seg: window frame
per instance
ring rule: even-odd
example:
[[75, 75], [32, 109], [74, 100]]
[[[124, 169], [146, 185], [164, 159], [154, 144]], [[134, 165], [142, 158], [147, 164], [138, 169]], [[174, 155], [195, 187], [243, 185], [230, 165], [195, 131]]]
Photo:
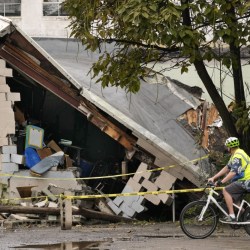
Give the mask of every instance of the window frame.
[[[63, 0], [55, 0], [49, 1], [43, 0], [43, 17], [64, 17], [69, 15], [63, 13], [61, 4], [65, 1]], [[50, 15], [45, 15], [44, 5], [45, 6], [47, 5], [57, 5], [57, 15], [54, 14]]]
[[[21, 15], [21, 0], [16, 0], [12, 2], [4, 2], [6, 1], [2, 2], [4, 3], [0, 2], [0, 6], [3, 6], [3, 11], [2, 13], [0, 9], [0, 14], [4, 16], [5, 17], [20, 17]], [[15, 5], [19, 6], [19, 11], [16, 11], [16, 13], [14, 9], [14, 13], [13, 15], [12, 12], [10, 12], [6, 11], [6, 7], [14, 6]]]

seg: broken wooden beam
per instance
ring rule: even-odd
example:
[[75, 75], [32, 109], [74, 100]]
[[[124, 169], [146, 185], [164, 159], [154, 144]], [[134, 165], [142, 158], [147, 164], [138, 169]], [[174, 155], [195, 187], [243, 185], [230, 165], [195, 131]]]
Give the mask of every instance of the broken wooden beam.
[[[16, 214], [14, 213], [29, 214], [37, 214], [56, 215], [60, 215], [60, 208], [46, 207], [28, 207], [16, 206], [0, 205], [0, 213], [11, 213]], [[82, 207], [78, 209], [73, 208], [72, 211], [72, 215], [81, 215], [85, 217], [86, 218], [92, 219], [96, 219], [113, 222], [130, 222], [134, 220], [132, 219], [116, 215], [112, 215], [105, 213], [88, 209]]]

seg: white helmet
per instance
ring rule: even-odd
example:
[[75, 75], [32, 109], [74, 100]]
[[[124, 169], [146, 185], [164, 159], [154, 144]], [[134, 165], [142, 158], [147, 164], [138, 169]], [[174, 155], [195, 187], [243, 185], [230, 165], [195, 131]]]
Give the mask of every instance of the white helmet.
[[226, 140], [225, 145], [226, 147], [231, 148], [238, 147], [240, 145], [239, 140], [238, 138], [234, 137], [230, 137]]

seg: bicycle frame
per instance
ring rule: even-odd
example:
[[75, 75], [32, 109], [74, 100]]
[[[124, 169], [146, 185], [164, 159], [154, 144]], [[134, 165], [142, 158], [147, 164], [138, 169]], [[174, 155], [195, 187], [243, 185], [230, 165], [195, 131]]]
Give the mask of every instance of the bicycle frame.
[[[203, 217], [208, 207], [211, 202], [215, 204], [225, 216], [229, 216], [229, 214], [224, 210], [213, 196], [214, 195], [220, 196], [218, 195], [220, 194], [213, 189], [215, 188], [210, 188], [209, 195], [208, 193], [206, 205], [203, 208], [200, 215], [199, 214], [198, 221], [202, 221], [203, 219]], [[237, 204], [233, 203], [233, 206], [237, 208], [238, 210], [237, 216], [236, 217], [237, 221], [238, 221], [240, 214], [244, 205], [247, 204], [250, 208], [250, 204], [247, 201], [243, 199], [241, 202], [242, 203], [238, 206]], [[236, 222], [233, 224], [239, 224], [243, 225], [250, 224], [250, 222]]]

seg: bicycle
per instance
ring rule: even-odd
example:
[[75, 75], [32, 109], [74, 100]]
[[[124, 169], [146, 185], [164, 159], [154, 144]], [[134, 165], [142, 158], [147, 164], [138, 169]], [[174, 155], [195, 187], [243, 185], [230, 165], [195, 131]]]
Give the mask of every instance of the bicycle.
[[[189, 237], [195, 239], [203, 239], [211, 235], [215, 230], [217, 226], [221, 213], [225, 216], [230, 216], [226, 210], [221, 203], [216, 200], [215, 195], [220, 196], [220, 194], [213, 189], [215, 189], [215, 185], [209, 182], [204, 189], [205, 193], [209, 188], [209, 191], [206, 200], [200, 200], [194, 201], [186, 205], [182, 210], [180, 216], [180, 225], [183, 232]], [[236, 217], [236, 222], [231, 222], [227, 223], [233, 228], [239, 226], [243, 226], [246, 232], [250, 235], [250, 203], [243, 199], [240, 205], [234, 204], [232, 205], [238, 210]]]

